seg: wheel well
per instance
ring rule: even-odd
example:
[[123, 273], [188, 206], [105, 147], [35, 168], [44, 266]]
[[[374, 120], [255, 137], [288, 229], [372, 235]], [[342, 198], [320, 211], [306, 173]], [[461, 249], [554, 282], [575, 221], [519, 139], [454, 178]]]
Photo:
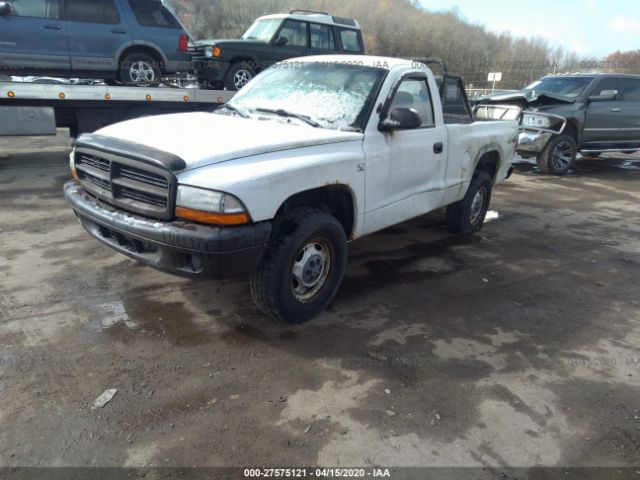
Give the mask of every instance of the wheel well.
[[162, 71], [162, 65], [164, 60], [161, 54], [155, 49], [151, 47], [145, 46], [135, 45], [137, 46], [132, 46], [123, 51], [120, 57], [120, 63], [122, 63], [127, 55], [134, 53], [144, 53], [148, 54], [154, 58], [158, 63]]
[[480, 159], [476, 167], [476, 172], [482, 171], [488, 174], [491, 178], [493, 183], [495, 179], [497, 174], [500, 157], [499, 153], [496, 151], [489, 151], [491, 152], [484, 153]]
[[579, 143], [578, 132], [577, 121], [574, 119], [567, 119], [567, 125], [563, 133], [572, 137], [577, 142], [575, 143]]
[[354, 201], [350, 190], [347, 186], [341, 185], [333, 185], [309, 190], [295, 194], [285, 201], [278, 210], [276, 217], [300, 207], [309, 207], [316, 208], [331, 214], [341, 223], [348, 238], [353, 233], [354, 221]]

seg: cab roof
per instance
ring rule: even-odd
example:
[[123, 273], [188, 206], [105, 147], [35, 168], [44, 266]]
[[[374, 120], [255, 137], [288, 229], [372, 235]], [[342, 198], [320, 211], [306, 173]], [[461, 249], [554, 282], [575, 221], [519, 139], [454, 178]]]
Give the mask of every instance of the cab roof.
[[295, 10], [287, 14], [271, 14], [260, 17], [256, 20], [279, 19], [291, 19], [295, 20], [313, 22], [321, 24], [331, 25], [343, 28], [348, 28], [360, 30], [360, 26], [358, 21], [354, 19], [339, 17], [320, 12], [309, 12]]
[[358, 65], [379, 68], [389, 70], [401, 67], [406, 68], [412, 68], [421, 69], [425, 66], [422, 63], [407, 59], [380, 56], [366, 55], [348, 55], [341, 54], [337, 55], [322, 55], [301, 57], [288, 60], [298, 62], [305, 62], [334, 63]]

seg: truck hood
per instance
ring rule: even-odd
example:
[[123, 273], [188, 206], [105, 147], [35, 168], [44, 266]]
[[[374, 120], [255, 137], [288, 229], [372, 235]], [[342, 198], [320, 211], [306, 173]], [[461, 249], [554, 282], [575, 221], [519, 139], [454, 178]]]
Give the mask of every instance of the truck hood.
[[185, 171], [204, 166], [246, 157], [286, 150], [362, 139], [363, 134], [356, 132], [345, 132], [271, 120], [248, 119], [202, 112], [187, 113], [153, 116], [118, 123], [98, 130], [94, 136], [101, 138], [102, 148], [108, 148], [109, 139], [130, 144], [132, 149], [148, 150], [146, 147], [165, 152], [181, 158], [186, 166], [179, 171]]
[[554, 104], [571, 104], [575, 102], [575, 99], [550, 92], [531, 90], [522, 90], [517, 92], [499, 93], [493, 94], [479, 98], [476, 102], [478, 104], [520, 104], [529, 107]]
[[197, 46], [202, 46], [237, 47], [242, 48], [252, 44], [266, 45], [267, 43], [263, 41], [252, 39], [204, 39], [193, 42]]

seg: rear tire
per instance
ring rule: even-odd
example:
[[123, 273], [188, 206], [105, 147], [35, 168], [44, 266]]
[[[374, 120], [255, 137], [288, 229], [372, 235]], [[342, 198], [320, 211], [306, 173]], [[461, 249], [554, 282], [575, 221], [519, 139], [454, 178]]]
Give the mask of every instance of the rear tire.
[[537, 164], [542, 172], [557, 175], [562, 175], [567, 173], [574, 165], [577, 153], [577, 144], [574, 138], [566, 134], [553, 136], [542, 152], [537, 157]]
[[486, 172], [476, 172], [467, 191], [463, 199], [447, 207], [447, 223], [448, 227], [452, 232], [465, 235], [471, 234], [481, 230], [490, 204], [492, 189], [491, 178]]
[[141, 52], [135, 52], [125, 56], [121, 62], [119, 71], [118, 80], [125, 85], [146, 87], [148, 86], [160, 84], [161, 72], [159, 62], [149, 54]]
[[308, 208], [302, 208], [292, 211], [277, 222], [270, 245], [257, 272], [251, 276], [250, 282], [251, 296], [258, 307], [267, 314], [295, 324], [307, 321], [323, 311], [333, 299], [343, 279], [347, 257], [347, 238], [343, 228], [336, 218], [319, 210]]

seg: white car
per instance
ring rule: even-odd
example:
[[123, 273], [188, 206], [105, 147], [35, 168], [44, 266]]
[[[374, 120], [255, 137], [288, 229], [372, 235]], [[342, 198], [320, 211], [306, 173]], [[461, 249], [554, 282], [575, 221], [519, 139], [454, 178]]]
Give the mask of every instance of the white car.
[[70, 158], [73, 179], [64, 186], [65, 195], [87, 232], [108, 246], [147, 265], [180, 275], [222, 278], [250, 276], [252, 297], [264, 312], [294, 323], [308, 320], [323, 310], [334, 298], [347, 265], [347, 242], [447, 205], [448, 227], [465, 235], [481, 229], [490, 202], [492, 186], [509, 176], [518, 134], [518, 121], [474, 121], [460, 77], [446, 75], [438, 80], [424, 64], [408, 60], [365, 56], [325, 56], [294, 59], [274, 66], [252, 80], [227, 105], [212, 113], [192, 113], [158, 116], [119, 123], [78, 138]]

